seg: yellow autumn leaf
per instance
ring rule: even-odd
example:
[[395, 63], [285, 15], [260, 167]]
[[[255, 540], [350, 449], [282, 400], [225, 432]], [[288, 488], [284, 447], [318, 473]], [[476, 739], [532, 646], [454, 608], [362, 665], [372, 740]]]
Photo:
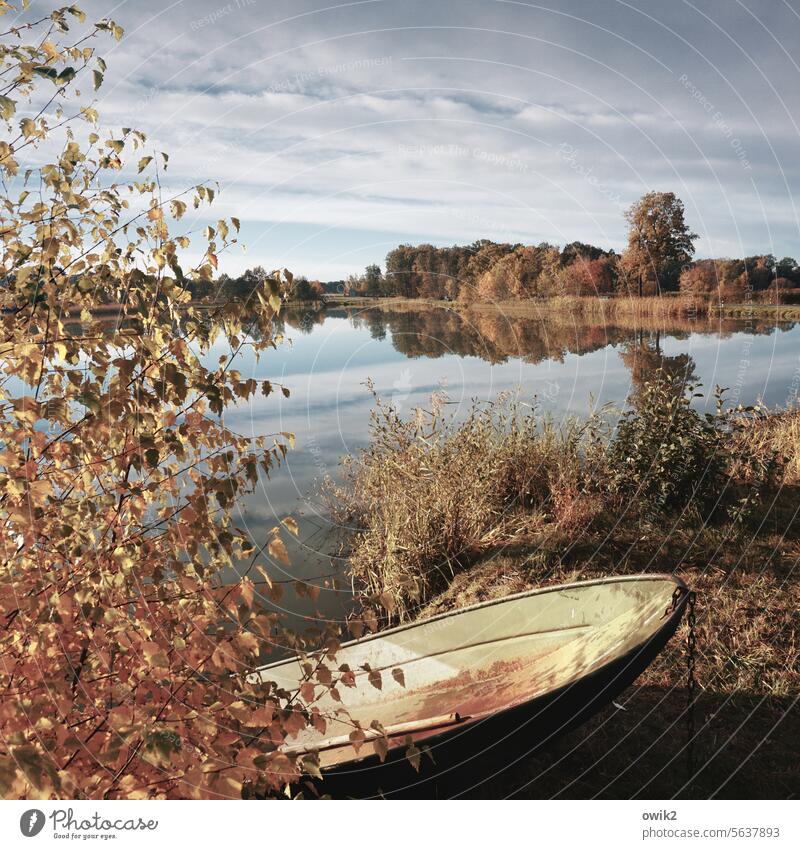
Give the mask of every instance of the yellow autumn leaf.
[[275, 537], [269, 544], [268, 548], [269, 554], [282, 564], [287, 566], [290, 565], [290, 559], [285, 545], [283, 541], [280, 537]]

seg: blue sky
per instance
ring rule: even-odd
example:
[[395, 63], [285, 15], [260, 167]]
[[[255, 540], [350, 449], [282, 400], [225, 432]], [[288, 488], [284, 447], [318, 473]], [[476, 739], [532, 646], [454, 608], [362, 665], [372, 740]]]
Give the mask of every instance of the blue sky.
[[83, 3], [93, 16], [111, 15], [126, 28], [126, 38], [102, 51], [110, 66], [98, 105], [105, 125], [136, 125], [172, 156], [167, 180], [174, 188], [206, 178], [219, 179], [222, 189], [215, 215], [238, 215], [248, 251], [227, 254], [221, 268], [234, 274], [249, 265], [284, 266], [311, 277], [335, 280], [377, 261], [399, 242], [465, 243], [480, 238], [531, 243], [581, 240], [620, 249], [625, 243], [624, 208], [647, 190], [674, 190], [685, 202], [690, 224], [700, 235], [697, 255], [800, 254], [798, 209], [794, 199], [800, 180], [797, 150], [800, 114], [800, 4], [793, 0], [673, 0], [571, 0], [538, 4], [505, 0], [371, 0], [341, 4], [295, 0], [122, 0]]

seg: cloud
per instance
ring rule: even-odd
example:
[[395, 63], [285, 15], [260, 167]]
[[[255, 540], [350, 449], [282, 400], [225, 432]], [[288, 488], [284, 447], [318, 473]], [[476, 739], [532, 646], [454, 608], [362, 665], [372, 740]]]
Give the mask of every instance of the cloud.
[[239, 213], [249, 254], [229, 257], [227, 270], [291, 260], [296, 271], [331, 280], [383, 256], [388, 248], [403, 241], [468, 242], [481, 237], [528, 242], [586, 240], [617, 248], [624, 244], [623, 208], [648, 189], [673, 189], [685, 200], [692, 226], [701, 234], [698, 253], [797, 252], [798, 218], [793, 198], [798, 186], [797, 144], [798, 68], [791, 47], [800, 33], [800, 18], [785, 4], [710, 2], [677, 3], [568, 0], [552, 10], [533, 3], [474, 0], [370, 0], [341, 4], [248, 0], [157, 3], [152, 0], [111, 4], [90, 0], [94, 15], [110, 13], [126, 27], [127, 36], [105, 53], [110, 67], [100, 106], [104, 121], [141, 126], [159, 147], [171, 151], [170, 184], [176, 186], [206, 178], [218, 178], [223, 189], [217, 214]]

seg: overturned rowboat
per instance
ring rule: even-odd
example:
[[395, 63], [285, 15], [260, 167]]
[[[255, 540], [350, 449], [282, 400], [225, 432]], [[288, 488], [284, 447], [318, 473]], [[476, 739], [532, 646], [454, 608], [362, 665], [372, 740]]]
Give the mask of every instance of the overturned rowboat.
[[[687, 586], [671, 575], [638, 575], [553, 586], [487, 602], [392, 629], [343, 645], [336, 656], [336, 665], [347, 664], [356, 674], [355, 688], [340, 688], [341, 704], [327, 693], [315, 703], [328, 718], [325, 735], [308, 728], [282, 747], [289, 754], [319, 753], [323, 791], [337, 795], [429, 795], [475, 787], [590, 717], [617, 696], [648, 666], [676, 629], [689, 597]], [[290, 659], [260, 668], [259, 675], [293, 691], [305, 678], [298, 662]], [[365, 729], [357, 748], [349, 737], [355, 725], [337, 712], [342, 707]], [[413, 768], [407, 756], [411, 744], [418, 769]], [[431, 755], [419, 758], [414, 750]]]

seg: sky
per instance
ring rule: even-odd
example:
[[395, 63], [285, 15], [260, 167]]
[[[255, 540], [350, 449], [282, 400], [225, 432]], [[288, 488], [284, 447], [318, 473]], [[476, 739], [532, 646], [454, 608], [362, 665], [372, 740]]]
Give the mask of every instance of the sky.
[[513, 0], [359, 0], [347, 3], [299, 0], [89, 0], [80, 4], [94, 17], [111, 16], [127, 30], [121, 42], [101, 45], [109, 67], [97, 106], [104, 126], [134, 126], [147, 132], [155, 147], [170, 152], [169, 189], [208, 179], [220, 181], [214, 216], [235, 215], [241, 220], [246, 253], [237, 249], [221, 258], [220, 270], [233, 274], [257, 264], [329, 281], [360, 271], [400, 243], [462, 244], [482, 238], [530, 244], [582, 241], [620, 250], [625, 244], [624, 210], [645, 191], [674, 191], [685, 203], [689, 225], [698, 233], [697, 256], [800, 255], [800, 220], [794, 196], [800, 182], [800, 0], [568, 0], [538, 4]]

